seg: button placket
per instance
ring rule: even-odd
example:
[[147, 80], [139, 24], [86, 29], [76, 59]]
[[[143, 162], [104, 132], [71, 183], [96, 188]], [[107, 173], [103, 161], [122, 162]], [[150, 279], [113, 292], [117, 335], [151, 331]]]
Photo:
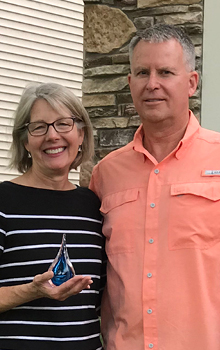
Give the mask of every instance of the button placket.
[[146, 220], [145, 233], [148, 237], [146, 242], [148, 243], [145, 250], [144, 267], [143, 296], [143, 304], [145, 317], [144, 318], [144, 328], [145, 346], [151, 348], [155, 347], [155, 335], [154, 330], [157, 328], [156, 323], [156, 294], [156, 264], [155, 257], [157, 254], [157, 244], [158, 220], [157, 222], [158, 215], [158, 211], [159, 207], [157, 202], [158, 194], [158, 189], [160, 189], [160, 182], [159, 169], [152, 169], [149, 179], [147, 190], [147, 194], [146, 198], [147, 202], [146, 216]]

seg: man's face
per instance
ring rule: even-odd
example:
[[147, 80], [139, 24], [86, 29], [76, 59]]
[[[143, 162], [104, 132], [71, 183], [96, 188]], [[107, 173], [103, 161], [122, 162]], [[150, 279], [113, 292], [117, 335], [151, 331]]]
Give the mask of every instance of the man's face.
[[128, 79], [134, 104], [143, 124], [155, 123], [168, 121], [171, 125], [174, 123], [180, 127], [187, 123], [189, 117], [188, 108], [188, 98], [193, 95], [196, 89], [199, 75], [195, 72], [190, 72], [186, 64], [181, 45], [174, 39], [160, 43], [149, 43], [142, 40], [138, 43], [134, 49], [131, 66], [131, 74], [129, 74]]

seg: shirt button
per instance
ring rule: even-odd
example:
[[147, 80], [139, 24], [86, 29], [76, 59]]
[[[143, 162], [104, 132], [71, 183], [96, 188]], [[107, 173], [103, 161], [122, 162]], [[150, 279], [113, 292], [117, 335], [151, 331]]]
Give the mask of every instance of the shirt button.
[[155, 206], [155, 203], [151, 203], [150, 206], [152, 208], [156, 207]]
[[149, 314], [153, 313], [152, 312], [152, 309], [148, 309], [147, 312]]
[[159, 169], [155, 169], [154, 172], [156, 174], [160, 173], [159, 172]]
[[153, 277], [152, 276], [152, 273], [148, 273], [147, 276], [149, 278]]
[[149, 344], [149, 348], [153, 348], [154, 345], [151, 343]]
[[153, 239], [149, 239], [149, 243], [151, 244], [155, 242], [154, 241]]

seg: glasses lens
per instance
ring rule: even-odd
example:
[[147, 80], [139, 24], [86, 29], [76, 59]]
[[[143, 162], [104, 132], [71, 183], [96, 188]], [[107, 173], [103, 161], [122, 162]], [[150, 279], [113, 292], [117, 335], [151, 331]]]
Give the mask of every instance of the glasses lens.
[[64, 118], [57, 120], [54, 124], [55, 128], [57, 132], [67, 132], [72, 130], [73, 128], [74, 122], [72, 118]]
[[33, 122], [28, 125], [28, 129], [31, 135], [38, 136], [44, 135], [46, 133], [47, 129], [47, 124], [42, 122]]

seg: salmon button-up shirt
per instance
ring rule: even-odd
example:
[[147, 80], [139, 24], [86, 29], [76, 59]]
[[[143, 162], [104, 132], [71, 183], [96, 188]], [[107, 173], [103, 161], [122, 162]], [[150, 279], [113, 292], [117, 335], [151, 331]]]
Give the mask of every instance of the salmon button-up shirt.
[[133, 141], [126, 146], [108, 155], [94, 168], [90, 187], [102, 201], [101, 210], [104, 216], [103, 232], [106, 237], [106, 251], [108, 256], [107, 283], [102, 305], [102, 331], [107, 350], [220, 350], [220, 134], [201, 128], [194, 115], [190, 111], [190, 120], [185, 134], [175, 150], [159, 163], [143, 147], [143, 134], [142, 125], [137, 131]]

